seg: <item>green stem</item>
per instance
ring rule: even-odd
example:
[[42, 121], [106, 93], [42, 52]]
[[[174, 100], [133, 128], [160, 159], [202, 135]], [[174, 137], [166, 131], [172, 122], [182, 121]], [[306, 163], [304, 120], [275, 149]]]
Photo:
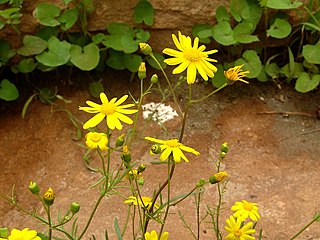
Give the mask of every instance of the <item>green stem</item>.
[[190, 196], [198, 187], [197, 186], [195, 187], [185, 196], [178, 201], [172, 204], [171, 205], [171, 206], [175, 206]]
[[[220, 213], [222, 202], [222, 196], [221, 192], [220, 183], [217, 183], [218, 195], [218, 202], [216, 216], [216, 230], [215, 228], [216, 236], [217, 240], [219, 240], [221, 239], [221, 235], [219, 227], [219, 223]], [[217, 166], [217, 172], [221, 171], [220, 170], [221, 157], [218, 161]]]
[[50, 210], [50, 206], [47, 207], [48, 224], [48, 232], [49, 230], [48, 235], [48, 239], [51, 240], [52, 238], [52, 222]]
[[319, 220], [320, 220], [320, 214], [316, 217], [306, 225], [296, 234], [291, 238], [290, 239], [290, 240], [294, 240], [295, 239], [302, 233], [311, 225], [315, 222]]
[[204, 97], [201, 98], [196, 100], [192, 100], [191, 102], [193, 103], [197, 103], [202, 101], [208, 98], [214, 94], [221, 90], [227, 86], [229, 85], [226, 83], [223, 84], [223, 85], [213, 91], [209, 94]]

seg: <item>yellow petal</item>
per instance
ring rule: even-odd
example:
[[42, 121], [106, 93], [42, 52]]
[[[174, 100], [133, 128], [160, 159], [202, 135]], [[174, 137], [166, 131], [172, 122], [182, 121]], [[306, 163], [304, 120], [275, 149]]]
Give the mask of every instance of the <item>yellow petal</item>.
[[195, 82], [196, 78], [196, 67], [194, 63], [192, 63], [188, 66], [187, 73], [187, 83], [189, 84], [193, 84]]
[[186, 68], [188, 68], [190, 62], [189, 61], [185, 61], [183, 62], [171, 72], [174, 74], [179, 74], [183, 72], [183, 70], [184, 72]]
[[105, 115], [101, 113], [99, 113], [97, 114], [86, 122], [83, 126], [83, 129], [86, 129], [97, 126], [105, 117]]
[[119, 106], [120, 105], [125, 101], [126, 101], [126, 100], [128, 97], [128, 95], [123, 95], [125, 96], [122, 96], [119, 100], [115, 102], [115, 106]]

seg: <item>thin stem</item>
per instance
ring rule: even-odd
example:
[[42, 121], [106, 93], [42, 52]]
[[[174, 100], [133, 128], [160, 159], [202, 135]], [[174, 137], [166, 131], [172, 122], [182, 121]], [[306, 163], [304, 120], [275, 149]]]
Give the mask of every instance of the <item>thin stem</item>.
[[196, 100], [192, 100], [192, 103], [197, 103], [202, 101], [208, 98], [214, 94], [221, 90], [227, 86], [229, 85], [226, 83], [224, 83], [224, 84], [210, 93], [204, 97], [201, 98]]
[[295, 239], [303, 232], [311, 225], [315, 222], [319, 220], [320, 220], [320, 214], [317, 216], [311, 221], [306, 225], [296, 234], [291, 238], [289, 239], [291, 240]]
[[196, 206], [197, 222], [197, 239], [199, 240], [200, 238], [200, 201], [201, 195], [200, 195], [201, 193], [199, 192], [196, 197], [197, 198], [196, 201]]
[[195, 187], [185, 196], [178, 201], [172, 204], [171, 205], [171, 206], [175, 206], [190, 196], [198, 187], [197, 186]]
[[48, 222], [48, 232], [49, 230], [48, 235], [48, 239], [51, 240], [52, 238], [52, 222], [50, 210], [50, 206], [47, 206], [47, 210]]
[[218, 191], [218, 202], [216, 216], [216, 236], [217, 240], [221, 239], [220, 236], [221, 236], [219, 227], [219, 223], [220, 211], [222, 202], [222, 198], [220, 186], [220, 183], [217, 183]]

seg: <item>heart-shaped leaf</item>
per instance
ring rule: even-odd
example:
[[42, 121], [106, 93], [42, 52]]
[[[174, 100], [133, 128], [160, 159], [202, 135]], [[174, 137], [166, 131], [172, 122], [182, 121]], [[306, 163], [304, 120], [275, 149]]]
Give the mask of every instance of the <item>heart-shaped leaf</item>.
[[1, 67], [1, 63], [5, 63], [11, 58], [15, 55], [15, 50], [11, 49], [11, 47], [9, 43], [1, 39], [0, 40], [0, 65]]
[[41, 63], [46, 66], [52, 67], [56, 67], [62, 65], [63, 65], [69, 61], [70, 57], [69, 48], [70, 50], [70, 44], [65, 41], [61, 41], [56, 37], [54, 36], [49, 39], [47, 43], [48, 47], [48, 51], [46, 51], [38, 55], [36, 55], [36, 59]]
[[302, 53], [305, 59], [310, 63], [316, 64], [320, 64], [320, 44], [314, 45], [306, 44], [308, 45], [303, 46], [303, 48]]
[[60, 25], [60, 23], [56, 18], [60, 15], [61, 9], [58, 7], [54, 5], [46, 3], [42, 3], [38, 5], [35, 10], [34, 13], [35, 18], [37, 18], [41, 25], [48, 26], [52, 27]]
[[298, 1], [284, 0], [278, 1], [280, 0], [268, 0], [266, 4], [266, 5], [268, 8], [277, 9], [294, 9], [299, 7], [304, 4], [303, 3]]
[[99, 48], [93, 43], [91, 43], [87, 45], [82, 49], [80, 46], [76, 45], [71, 45], [70, 50], [70, 57], [71, 55], [70, 61], [77, 67], [84, 71], [89, 71], [93, 69], [98, 65], [100, 56], [99, 53]]
[[217, 22], [227, 21], [230, 21], [230, 17], [227, 10], [225, 6], [219, 6], [216, 10], [216, 17], [215, 15]]
[[150, 2], [149, 2], [146, 0], [140, 0], [138, 4], [135, 6], [134, 11], [134, 15], [135, 21], [136, 23], [140, 23], [144, 22], [146, 25], [151, 26], [153, 25], [154, 13], [154, 9]]
[[77, 22], [78, 18], [78, 9], [76, 8], [72, 8], [74, 9], [69, 9], [64, 12], [58, 19], [59, 22], [63, 24], [62, 25], [61, 28], [65, 31], [67, 31], [69, 29]]
[[237, 42], [246, 44], [259, 41], [259, 38], [256, 36], [251, 34], [253, 31], [253, 24], [249, 22], [243, 21], [236, 26], [233, 31], [234, 33], [234, 38]]
[[241, 58], [235, 61], [235, 65], [239, 66], [240, 65], [244, 64], [243, 69], [243, 71], [249, 71], [249, 72], [246, 76], [249, 78], [255, 78], [260, 74], [262, 69], [262, 65], [259, 57], [256, 51], [252, 50], [247, 50], [243, 53], [242, 58]]
[[192, 35], [196, 37], [199, 37], [200, 41], [200, 42], [209, 44], [211, 42], [210, 37], [212, 37], [212, 25], [208, 24], [202, 24], [198, 25], [194, 25], [192, 28]]
[[113, 68], [117, 70], [125, 70], [126, 68], [126, 66], [124, 60], [124, 53], [119, 51], [116, 51], [112, 49], [110, 49], [109, 52], [109, 57], [106, 62], [108, 66]]
[[212, 35], [215, 40], [216, 41], [221, 44], [225, 46], [228, 46], [236, 43], [236, 42], [233, 35], [233, 31], [231, 27], [229, 22], [225, 21], [222, 21], [214, 26], [212, 29]]
[[0, 84], [0, 99], [6, 100], [7, 101], [11, 101], [15, 100], [19, 97], [19, 93], [18, 90], [15, 85], [10, 82], [9, 80], [5, 79], [3, 79]]
[[267, 31], [267, 35], [278, 39], [286, 38], [290, 34], [292, 29], [290, 23], [287, 21], [283, 19], [279, 18], [277, 18]]
[[18, 71], [22, 73], [27, 73], [31, 72], [35, 69], [37, 64], [35, 63], [33, 58], [26, 58], [19, 62], [18, 67]]
[[142, 57], [140, 55], [134, 54], [125, 54], [124, 57], [124, 62], [127, 69], [132, 72], [137, 72], [141, 62], [142, 62]]
[[217, 64], [216, 66], [217, 68], [217, 72], [215, 73], [213, 78], [212, 79], [212, 83], [214, 87], [218, 88], [220, 87], [227, 82], [227, 80], [224, 74], [224, 68], [221, 64]]
[[24, 44], [21, 48], [17, 50], [17, 53], [24, 56], [29, 56], [39, 54], [43, 52], [47, 47], [47, 42], [39, 37], [30, 35], [25, 35], [23, 39], [23, 44]]
[[305, 72], [302, 72], [300, 73], [295, 85], [295, 89], [299, 92], [304, 93], [314, 90], [319, 84], [320, 82], [320, 75], [318, 74], [312, 75], [311, 80], [309, 74]]

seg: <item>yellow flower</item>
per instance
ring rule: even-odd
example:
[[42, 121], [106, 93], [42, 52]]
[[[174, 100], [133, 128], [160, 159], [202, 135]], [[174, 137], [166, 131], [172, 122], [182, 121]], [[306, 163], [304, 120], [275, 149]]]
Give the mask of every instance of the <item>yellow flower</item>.
[[176, 163], [180, 163], [182, 158], [185, 162], [189, 162], [189, 161], [186, 157], [182, 151], [182, 150], [188, 152], [192, 153], [197, 156], [201, 154], [200, 153], [194, 149], [186, 146], [181, 143], [176, 139], [166, 140], [162, 140], [150, 137], [145, 137], [145, 139], [154, 142], [158, 144], [161, 149], [161, 151], [160, 160], [163, 161], [167, 160], [172, 153], [173, 157], [173, 158]]
[[54, 190], [53, 192], [52, 188], [48, 188], [48, 190], [44, 193], [43, 198], [44, 203], [48, 206], [50, 206], [54, 203], [55, 197]]
[[108, 149], [108, 139], [107, 135], [103, 133], [93, 132], [88, 132], [85, 137], [86, 141], [85, 142], [87, 146], [91, 149], [96, 149], [98, 148], [103, 151]]
[[245, 65], [243, 63], [242, 65], [231, 68], [226, 71], [224, 71], [224, 74], [227, 79], [232, 82], [239, 81], [241, 81], [245, 83], [250, 83], [242, 79], [244, 77], [250, 72], [248, 71], [242, 71], [242, 67]]
[[37, 237], [37, 232], [34, 230], [29, 230], [29, 228], [24, 228], [23, 230], [13, 229], [12, 230], [10, 236], [9, 235], [8, 240], [41, 240], [41, 239], [38, 235]]
[[144, 236], [145, 238], [145, 240], [168, 240], [168, 236], [169, 234], [168, 232], [164, 232], [161, 236], [162, 237], [158, 238], [158, 235], [156, 231], [154, 230], [153, 230], [149, 233], [150, 232], [146, 232]]
[[140, 179], [138, 178], [142, 177], [141, 173], [138, 172], [138, 170], [134, 169], [132, 170], [131, 170], [126, 174], [126, 178], [129, 179], [133, 179], [131, 180], [136, 179]]
[[232, 212], [233, 210], [234, 212], [233, 216], [240, 219], [240, 220], [245, 221], [248, 217], [254, 221], [258, 221], [256, 220], [260, 219], [260, 215], [258, 212], [258, 208], [257, 203], [252, 203], [245, 200], [242, 200], [242, 202], [236, 202], [231, 208]]
[[167, 48], [163, 49], [163, 53], [173, 57], [163, 61], [169, 65], [180, 65], [174, 69], [172, 73], [175, 74], [179, 74], [187, 69], [187, 84], [193, 84], [196, 79], [197, 70], [203, 79], [207, 81], [210, 76], [212, 78], [217, 70], [217, 68], [209, 62], [217, 62], [217, 60], [209, 58], [209, 55], [217, 52], [217, 50], [204, 51], [206, 47], [202, 45], [198, 48], [199, 42], [199, 37], [194, 38], [193, 47], [191, 38], [181, 34], [180, 30], [179, 32], [178, 39], [173, 33], [172, 35], [173, 41], [178, 50]]
[[[123, 202], [127, 204], [131, 203], [135, 205], [136, 206], [140, 205], [145, 208], [150, 208], [152, 204], [152, 198], [144, 196], [136, 198], [137, 197], [132, 196], [128, 197], [128, 199]], [[159, 205], [158, 204], [154, 204], [154, 207], [159, 208]]]
[[230, 218], [226, 220], [227, 224], [227, 226], [225, 226], [225, 229], [230, 233], [226, 236], [225, 240], [254, 240], [256, 239], [252, 236], [251, 236], [254, 232], [255, 234], [255, 229], [252, 229], [253, 225], [253, 223], [252, 222], [246, 223], [243, 227], [241, 219], [237, 218], [236, 220], [233, 216], [230, 216]]
[[118, 101], [116, 97], [109, 101], [105, 93], [100, 93], [100, 99], [102, 103], [101, 105], [90, 101], [85, 101], [90, 107], [79, 107], [79, 109], [89, 113], [97, 113], [96, 115], [86, 122], [83, 126], [84, 130], [90, 128], [97, 126], [105, 117], [106, 119], [108, 127], [113, 130], [116, 128], [121, 131], [122, 125], [120, 121], [124, 122], [128, 124], [132, 124], [133, 123], [132, 119], [131, 119], [124, 114], [132, 114], [137, 112], [139, 110], [133, 109], [126, 109], [134, 106], [134, 104], [128, 104], [120, 106], [128, 97], [128, 95], [123, 95]]

